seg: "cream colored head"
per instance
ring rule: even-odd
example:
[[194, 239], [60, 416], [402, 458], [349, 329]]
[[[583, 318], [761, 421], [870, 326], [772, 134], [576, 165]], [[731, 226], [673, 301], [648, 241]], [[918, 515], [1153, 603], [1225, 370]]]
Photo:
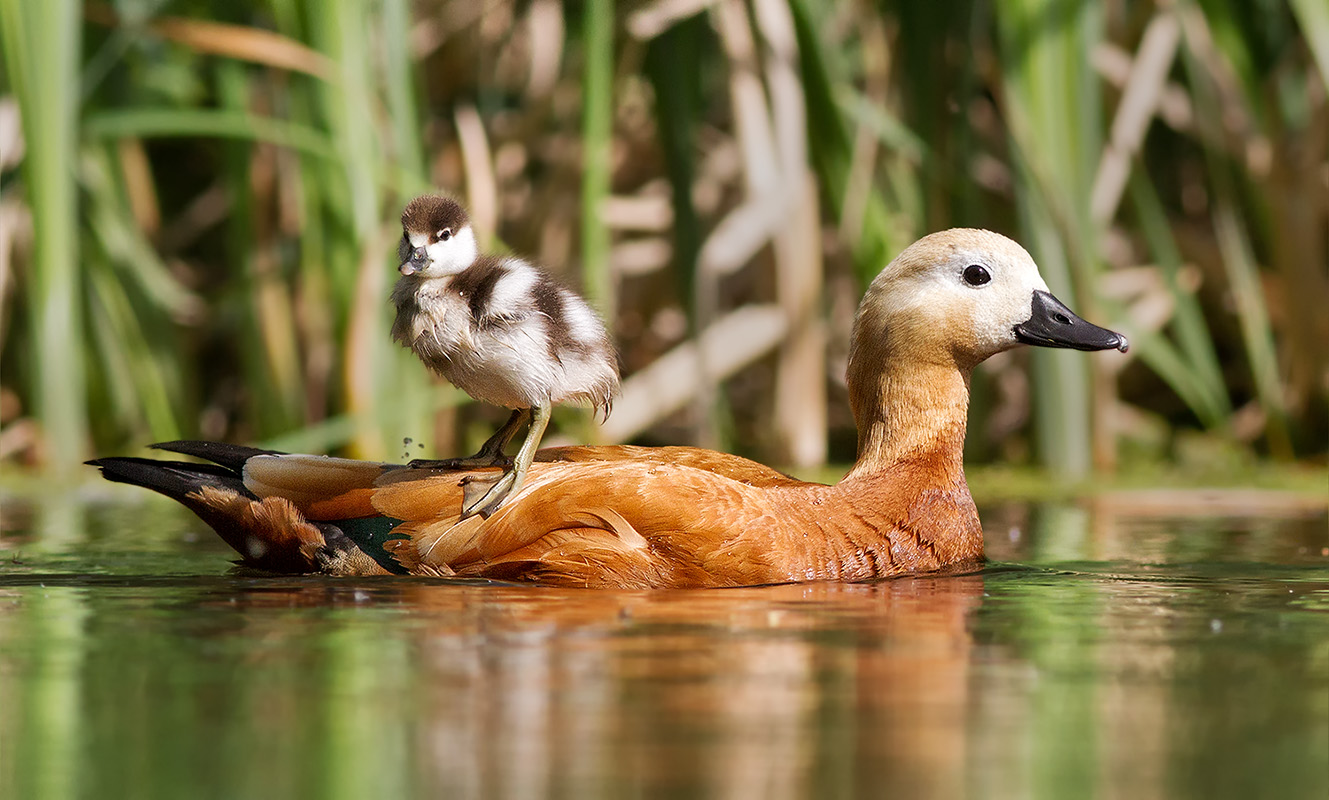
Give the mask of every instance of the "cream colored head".
[[999, 234], [980, 229], [953, 229], [926, 236], [901, 252], [872, 282], [860, 307], [856, 321], [850, 360], [851, 368], [872, 369], [864, 360], [899, 357], [935, 364], [951, 364], [965, 371], [991, 356], [1020, 344], [1087, 350], [1127, 349], [1125, 337], [1081, 320], [1050, 294], [1031, 256], [1022, 246]]
[[900, 253], [872, 282], [861, 304], [854, 325], [847, 376], [850, 402], [859, 431], [859, 460], [854, 473], [870, 472], [931, 447], [949, 447], [957, 468], [967, 413], [969, 371], [984, 359], [1020, 344], [1086, 350], [1127, 349], [1125, 337], [1082, 320], [1050, 294], [1031, 256], [1022, 247], [1004, 236], [983, 230], [955, 229], [926, 236]]
[[1035, 292], [1048, 290], [1031, 256], [1023, 247], [1002, 235], [979, 229], [954, 229], [928, 235], [901, 252], [873, 281], [864, 298], [855, 323], [853, 359], [865, 357], [869, 349], [879, 355], [904, 355], [934, 363], [952, 363], [967, 370], [986, 358], [1017, 345], [1016, 326], [1030, 319]]

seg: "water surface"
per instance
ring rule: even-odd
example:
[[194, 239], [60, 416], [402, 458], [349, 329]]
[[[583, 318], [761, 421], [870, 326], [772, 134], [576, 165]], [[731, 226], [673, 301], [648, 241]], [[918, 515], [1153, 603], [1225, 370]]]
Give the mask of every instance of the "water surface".
[[705, 591], [605, 592], [407, 579], [255, 578], [229, 573], [229, 552], [202, 523], [160, 498], [114, 492], [92, 502], [53, 497], [31, 506], [7, 499], [0, 541], [0, 797], [756, 797], [1329, 797], [1329, 523], [1324, 506], [1274, 495], [1125, 493], [1059, 504], [1006, 503], [982, 508], [992, 565], [973, 575], [897, 579], [868, 585], [822, 584]]

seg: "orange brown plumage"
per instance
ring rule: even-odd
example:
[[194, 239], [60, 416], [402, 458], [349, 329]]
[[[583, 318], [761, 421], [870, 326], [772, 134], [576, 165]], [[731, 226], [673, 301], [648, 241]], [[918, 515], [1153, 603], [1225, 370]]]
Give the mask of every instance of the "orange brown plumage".
[[[988, 356], [1023, 343], [1082, 349], [1126, 348], [1124, 338], [1078, 319], [1051, 297], [1027, 252], [1006, 238], [983, 231], [955, 230], [924, 238], [896, 258], [871, 285], [856, 320], [848, 377], [852, 408], [859, 431], [859, 459], [844, 479], [832, 486], [803, 482], [746, 459], [694, 447], [570, 447], [541, 450], [524, 485], [488, 518], [461, 513], [469, 495], [484, 489], [500, 471], [494, 468], [427, 469], [196, 443], [170, 443], [163, 448], [211, 458], [218, 466], [166, 462], [159, 477], [140, 458], [96, 461], [108, 478], [146, 486], [183, 501], [224, 536], [249, 564], [280, 571], [362, 574], [383, 572], [487, 578], [582, 587], [703, 587], [810, 581], [856, 581], [976, 565], [983, 556], [982, 529], [964, 477], [962, 458], [968, 403], [968, 371]], [[246, 549], [256, 540], [264, 544], [261, 564]]]

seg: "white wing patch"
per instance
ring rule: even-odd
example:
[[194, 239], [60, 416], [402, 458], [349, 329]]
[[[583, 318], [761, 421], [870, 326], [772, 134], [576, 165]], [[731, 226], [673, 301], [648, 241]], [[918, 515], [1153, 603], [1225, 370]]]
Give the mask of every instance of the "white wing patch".
[[487, 305], [482, 314], [488, 315], [503, 316], [510, 312], [524, 310], [532, 306], [531, 293], [539, 276], [530, 265], [516, 258], [505, 262], [506, 271], [495, 283]]

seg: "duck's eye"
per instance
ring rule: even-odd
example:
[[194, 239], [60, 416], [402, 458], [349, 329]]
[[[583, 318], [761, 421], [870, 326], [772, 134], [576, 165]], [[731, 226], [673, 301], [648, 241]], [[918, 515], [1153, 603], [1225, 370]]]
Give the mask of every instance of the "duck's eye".
[[966, 283], [972, 286], [981, 286], [991, 282], [991, 277], [989, 271], [983, 266], [974, 264], [966, 267], [963, 273], [963, 278]]
[[438, 231], [436, 234], [436, 240], [445, 242], [448, 241], [452, 237], [452, 233], [450, 229], [446, 228]]

